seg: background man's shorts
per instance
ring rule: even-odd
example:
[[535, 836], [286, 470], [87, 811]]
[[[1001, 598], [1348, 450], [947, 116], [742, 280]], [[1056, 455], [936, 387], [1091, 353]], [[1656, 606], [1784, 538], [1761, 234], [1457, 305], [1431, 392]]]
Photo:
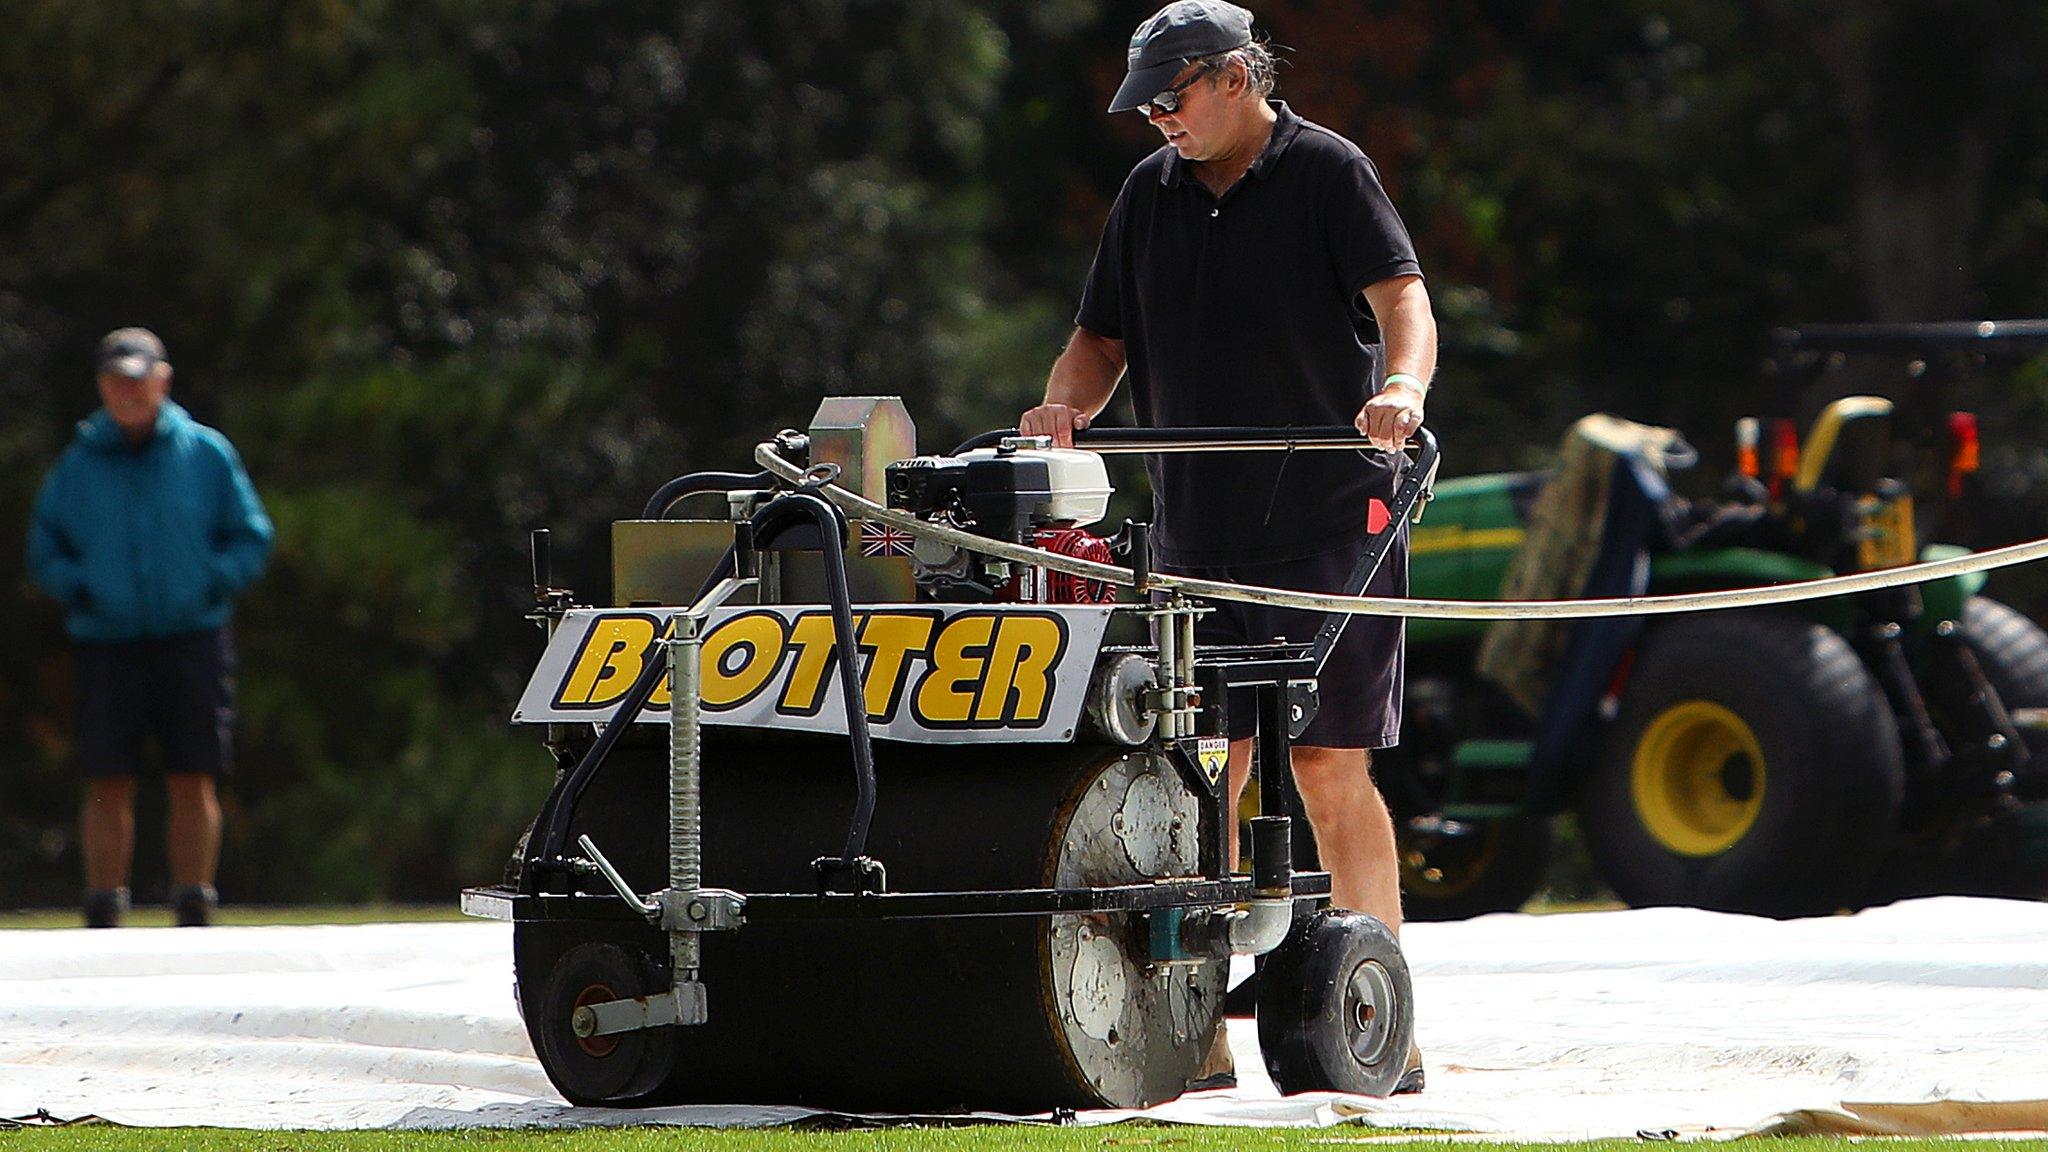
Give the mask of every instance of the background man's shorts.
[[76, 644], [79, 701], [78, 734], [83, 772], [90, 778], [131, 776], [140, 772], [146, 739], [153, 734], [161, 750], [164, 773], [222, 775], [230, 771], [235, 661], [231, 636], [226, 629], [214, 632], [119, 644]]
[[[1378, 749], [1398, 744], [1404, 680], [1405, 619], [1395, 617], [1353, 615], [1319, 676], [1320, 712], [1296, 742], [1296, 746]], [[1198, 578], [1301, 591], [1339, 592], [1368, 542], [1364, 540], [1305, 559], [1255, 564], [1166, 568], [1160, 569]], [[1324, 618], [1320, 613], [1217, 600], [1209, 604], [1217, 610], [1197, 619], [1197, 644], [1265, 643], [1282, 636], [1295, 643], [1311, 643]], [[1408, 528], [1403, 521], [1388, 553], [1365, 592], [1369, 596], [1406, 597]], [[1249, 738], [1256, 729], [1253, 695], [1248, 691], [1234, 694], [1230, 702], [1230, 734], [1233, 739]]]

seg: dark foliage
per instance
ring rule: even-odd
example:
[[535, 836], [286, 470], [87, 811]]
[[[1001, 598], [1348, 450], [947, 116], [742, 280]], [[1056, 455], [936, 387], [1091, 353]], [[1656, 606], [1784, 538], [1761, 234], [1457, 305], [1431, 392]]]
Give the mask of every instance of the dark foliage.
[[[1103, 116], [1127, 34], [1151, 0], [786, 0], [426, 0], [310, 5], [221, 0], [25, 0], [0, 7], [0, 404], [0, 537], [19, 542], [36, 480], [92, 401], [85, 364], [101, 331], [146, 323], [169, 340], [181, 399], [236, 439], [281, 530], [277, 561], [242, 611], [245, 719], [223, 886], [239, 899], [445, 897], [488, 876], [548, 781], [546, 758], [503, 720], [540, 637], [523, 620], [525, 531], [551, 525], [563, 575], [591, 600], [605, 597], [607, 524], [678, 470], [743, 464], [750, 444], [837, 392], [904, 394], [932, 446], [1008, 421], [1035, 393], [1062, 339], [1108, 198], [1154, 137], [1138, 118]], [[1814, 5], [1782, 0], [1640, 0], [1599, 7], [1461, 0], [1269, 0], [1256, 8], [1288, 55], [1281, 95], [1373, 154], [1418, 238], [1448, 342], [1435, 416], [1458, 472], [1539, 461], [1569, 420], [1595, 407], [1688, 428], [1714, 458], [1733, 415], [1810, 413], [1825, 390], [1759, 373], [1765, 329], [1794, 320], [2039, 315], [2045, 310], [2048, 16], [2010, 3]], [[67, 660], [55, 607], [36, 598], [0, 622], [0, 904], [68, 900], [76, 884]], [[1907, 375], [1879, 364], [1858, 379], [1932, 411], [1967, 402], [1986, 414], [1987, 468], [1975, 544], [2037, 535], [2048, 477], [2048, 371]], [[28, 597], [19, 544], [0, 551], [0, 579]], [[2038, 608], [2048, 589], [2024, 573], [2002, 595]]]

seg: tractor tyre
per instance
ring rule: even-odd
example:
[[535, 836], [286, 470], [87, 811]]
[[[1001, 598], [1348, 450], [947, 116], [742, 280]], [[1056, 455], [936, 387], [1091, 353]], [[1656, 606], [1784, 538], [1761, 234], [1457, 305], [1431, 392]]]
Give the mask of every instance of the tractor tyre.
[[1396, 823], [1403, 916], [1412, 921], [1458, 920], [1489, 913], [1518, 911], [1544, 883], [1553, 845], [1550, 820], [1542, 815], [1493, 820], [1453, 821], [1424, 816]]
[[[2048, 631], [2011, 607], [1986, 597], [1976, 596], [1967, 600], [1961, 620], [1964, 640], [2008, 711], [2048, 709]], [[2023, 800], [2048, 800], [2048, 732], [2024, 726], [2021, 730], [2031, 761], [2016, 788]]]
[[1885, 696], [1849, 644], [1828, 627], [1783, 611], [1744, 611], [1682, 616], [1650, 626], [1639, 646], [1617, 718], [1581, 788], [1578, 811], [1587, 846], [1602, 875], [1622, 899], [1633, 906], [1681, 905], [1782, 917], [1830, 913], [1868, 901], [1873, 874], [1899, 827], [1904, 765], [1897, 726]]
[[[2028, 807], [1991, 819], [1944, 846], [1933, 870], [1946, 880], [1943, 890], [1968, 894], [2030, 898], [2048, 897], [2048, 733], [2025, 726], [2021, 730], [2030, 761], [2018, 774], [2014, 791]], [[1965, 642], [2008, 711], [2048, 709], [2048, 634], [2032, 620], [1999, 601], [1976, 595], [1967, 601], [1960, 621]]]
[[1468, 741], [1521, 739], [1528, 734], [1528, 720], [1503, 691], [1470, 675], [1413, 675], [1406, 688], [1400, 745], [1372, 753], [1372, 771], [1393, 814], [1404, 915], [1409, 920], [1444, 921], [1520, 909], [1545, 883], [1553, 845], [1549, 815], [1534, 813], [1490, 819], [1447, 818], [1442, 810], [1455, 789], [1460, 800], [1504, 809], [1526, 797], [1527, 779], [1463, 778], [1454, 764], [1460, 745]]

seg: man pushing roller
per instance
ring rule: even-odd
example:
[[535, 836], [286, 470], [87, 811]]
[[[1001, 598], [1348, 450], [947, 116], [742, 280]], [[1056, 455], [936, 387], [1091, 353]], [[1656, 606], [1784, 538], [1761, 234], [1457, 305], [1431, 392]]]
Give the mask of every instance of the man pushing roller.
[[[1258, 425], [1280, 427], [1351, 422], [1376, 445], [1393, 450], [1420, 426], [1436, 354], [1435, 323], [1412, 244], [1369, 159], [1353, 143], [1272, 100], [1274, 57], [1253, 35], [1251, 13], [1224, 0], [1178, 0], [1142, 23], [1130, 41], [1128, 73], [1108, 111], [1140, 110], [1166, 141], [1128, 176], [1106, 222], [1069, 343], [1052, 368], [1043, 403], [1020, 416], [1019, 431], [1065, 444], [1109, 403], [1120, 378], [1128, 374], [1138, 421], [1148, 426]], [[1155, 564], [1162, 571], [1255, 585], [1336, 593], [1386, 515], [1400, 457], [1391, 452], [1155, 455], [1148, 464], [1155, 496]], [[1294, 744], [1291, 767], [1339, 906], [1371, 913], [1397, 932], [1401, 922], [1398, 864], [1391, 816], [1370, 775], [1370, 751], [1397, 743], [1401, 710], [1403, 625], [1397, 617], [1353, 618], [1320, 675], [1322, 710]], [[1203, 644], [1311, 640], [1322, 618], [1313, 613], [1226, 602], [1200, 622]], [[1248, 779], [1253, 719], [1249, 709], [1233, 709], [1230, 754], [1232, 811]], [[1404, 527], [1366, 594], [1406, 595], [1406, 535]], [[1397, 1092], [1423, 1085], [1419, 1053]], [[1369, 314], [1383, 343], [1369, 344], [1360, 329]]]

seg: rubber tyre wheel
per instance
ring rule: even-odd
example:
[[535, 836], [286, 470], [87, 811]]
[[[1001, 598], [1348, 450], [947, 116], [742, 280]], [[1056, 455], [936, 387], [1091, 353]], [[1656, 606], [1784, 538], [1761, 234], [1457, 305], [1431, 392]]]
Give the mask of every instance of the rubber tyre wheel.
[[668, 990], [655, 963], [616, 943], [593, 941], [571, 945], [549, 971], [538, 1011], [526, 1004], [526, 1025], [546, 1074], [559, 1091], [573, 1104], [626, 1107], [639, 1105], [666, 1080], [676, 1064], [677, 1049], [675, 1029], [663, 1027], [579, 1040], [571, 1024], [576, 1007], [612, 999], [642, 997]]
[[[1979, 595], [1966, 601], [1961, 621], [1963, 638], [2007, 709], [2048, 709], [2048, 631], [2004, 603]], [[2019, 787], [2023, 799], [2048, 799], [2048, 732], [2021, 729], [2032, 759]]]
[[1546, 817], [1534, 816], [1474, 822], [1470, 833], [1449, 840], [1399, 824], [1396, 836], [1405, 919], [1413, 921], [1457, 920], [1490, 913], [1518, 911], [1543, 886], [1554, 844], [1550, 822]]
[[[1831, 913], [1869, 900], [1874, 872], [1899, 827], [1904, 775], [1898, 728], [1882, 690], [1846, 641], [1824, 625], [1781, 611], [1744, 611], [1678, 617], [1652, 626], [1639, 646], [1617, 717], [1581, 787], [1578, 813], [1589, 853], [1615, 893], [1632, 906], [1681, 905], [1782, 917]], [[1729, 756], [1713, 769], [1731, 802], [1749, 805], [1750, 817], [1675, 849], [1668, 817], [1661, 838], [1637, 793], [1638, 752], [1645, 754], [1651, 780], [1664, 780], [1655, 765], [1683, 761], [1683, 751], [1660, 761], [1654, 724], [1682, 723], [1687, 716], [1733, 717], [1752, 735], [1762, 763], [1749, 765], [1747, 752]], [[1692, 754], [1713, 765], [1712, 743], [1694, 743]], [[1704, 802], [1671, 810], [1713, 813], [1710, 797]]]
[[1413, 992], [1409, 969], [1393, 935], [1380, 920], [1363, 913], [1325, 909], [1297, 922], [1286, 941], [1269, 956], [1258, 977], [1257, 1028], [1268, 1075], [1284, 1095], [1322, 1090], [1384, 1098], [1391, 1093], [1404, 1073], [1414, 1034]]
[[1442, 806], [1455, 787], [1465, 799], [1489, 804], [1523, 800], [1529, 792], [1526, 779], [1507, 782], [1489, 776], [1464, 777], [1454, 765], [1458, 746], [1469, 740], [1518, 740], [1528, 737], [1528, 720], [1501, 689], [1468, 674], [1415, 674], [1407, 681], [1400, 746], [1372, 753], [1372, 771], [1393, 812], [1405, 918], [1412, 920], [1453, 920], [1490, 913], [1516, 911], [1543, 887], [1554, 845], [1547, 812], [1493, 820], [1457, 820], [1464, 830], [1453, 837], [1439, 832]]
[[[1950, 881], [1943, 890], [1969, 894], [2040, 899], [2048, 895], [2048, 848], [2036, 842], [2043, 838], [2041, 810], [2048, 791], [2048, 733], [2021, 729], [2031, 760], [2018, 781], [2018, 794], [2035, 805], [2030, 812], [2001, 819], [1947, 847], [1934, 867]], [[1996, 600], [1977, 595], [1966, 602], [1961, 620], [1963, 639], [2007, 710], [2048, 708], [2048, 633], [2026, 616]]]

